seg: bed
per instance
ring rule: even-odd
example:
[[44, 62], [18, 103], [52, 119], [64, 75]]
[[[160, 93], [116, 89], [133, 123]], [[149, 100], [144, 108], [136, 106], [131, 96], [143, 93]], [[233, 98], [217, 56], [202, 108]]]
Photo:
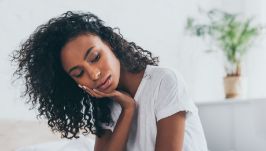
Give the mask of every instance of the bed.
[[3, 151], [45, 151], [43, 150], [56, 151], [65, 151], [70, 149], [73, 151], [78, 144], [81, 151], [83, 146], [85, 148], [92, 148], [94, 143], [94, 138], [91, 134], [86, 137], [82, 137], [77, 140], [73, 140], [61, 139], [59, 135], [51, 132], [47, 125], [47, 121], [27, 120], [0, 119], [0, 150]]

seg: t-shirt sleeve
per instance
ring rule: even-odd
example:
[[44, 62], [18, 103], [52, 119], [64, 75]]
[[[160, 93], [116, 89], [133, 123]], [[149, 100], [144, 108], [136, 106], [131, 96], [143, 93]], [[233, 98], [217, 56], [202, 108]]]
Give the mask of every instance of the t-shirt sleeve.
[[101, 127], [104, 129], [107, 129], [112, 131], [112, 133], [116, 125], [118, 119], [120, 115], [122, 110], [120, 105], [118, 103], [114, 102], [113, 103], [111, 107], [111, 116], [114, 122], [113, 124], [109, 124], [109, 125], [105, 123], [101, 123]]
[[182, 75], [178, 72], [170, 69], [165, 72], [164, 71], [164, 75], [161, 80], [159, 87], [157, 96], [155, 100], [155, 112], [156, 120], [159, 121], [159, 120], [170, 116], [181, 111], [185, 111], [186, 113], [186, 118], [190, 116], [195, 112], [197, 112], [197, 109], [194, 103], [188, 93], [187, 87]]

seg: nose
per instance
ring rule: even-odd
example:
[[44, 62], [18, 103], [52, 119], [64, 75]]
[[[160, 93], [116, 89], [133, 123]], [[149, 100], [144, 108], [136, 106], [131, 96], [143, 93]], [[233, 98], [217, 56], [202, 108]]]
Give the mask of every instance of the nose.
[[86, 70], [88, 75], [89, 75], [90, 79], [93, 79], [91, 80], [95, 81], [99, 79], [101, 75], [101, 71], [98, 69], [100, 68], [94, 67], [91, 66], [91, 67], [84, 69]]
[[93, 72], [92, 79], [94, 80], [98, 80], [100, 78], [101, 72], [99, 70], [95, 70], [95, 72]]

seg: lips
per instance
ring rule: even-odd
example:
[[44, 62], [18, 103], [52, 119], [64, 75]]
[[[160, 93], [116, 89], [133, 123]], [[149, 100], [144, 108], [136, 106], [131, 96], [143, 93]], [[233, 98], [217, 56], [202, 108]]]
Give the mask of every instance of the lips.
[[98, 86], [97, 89], [104, 90], [108, 88], [110, 86], [112, 78], [110, 74], [105, 80], [105, 81]]

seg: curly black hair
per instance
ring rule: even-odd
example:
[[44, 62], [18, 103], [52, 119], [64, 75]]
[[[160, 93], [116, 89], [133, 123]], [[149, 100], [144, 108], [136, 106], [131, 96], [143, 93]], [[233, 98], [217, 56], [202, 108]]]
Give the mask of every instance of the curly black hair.
[[50, 19], [47, 23], [41, 25], [31, 34], [27, 40], [22, 43], [20, 48], [12, 53], [12, 62], [15, 62], [18, 66], [13, 75], [25, 80], [25, 90], [22, 96], [30, 96], [26, 102], [31, 104], [33, 108], [37, 108], [39, 113], [37, 117], [43, 117], [48, 119], [48, 124], [51, 128], [53, 132], [60, 132], [62, 138], [77, 138], [81, 131], [85, 135], [90, 132], [100, 137], [104, 132], [100, 123], [113, 124], [110, 106], [112, 102], [110, 98], [101, 98], [101, 101], [96, 101], [97, 98], [89, 96], [86, 92], [79, 88], [72, 78], [64, 71], [60, 59], [60, 52], [64, 45], [72, 39], [82, 34], [92, 34], [98, 36], [102, 40], [110, 45], [114, 54], [119, 60], [122, 66], [128, 71], [133, 73], [137, 73], [145, 69], [147, 65], [158, 65], [159, 61], [158, 57], [153, 57], [151, 52], [143, 49], [133, 42], [127, 42], [119, 32], [119, 28], [113, 28], [104, 25], [104, 22], [95, 15], [89, 12], [77, 12], [67, 11], [58, 17]]

